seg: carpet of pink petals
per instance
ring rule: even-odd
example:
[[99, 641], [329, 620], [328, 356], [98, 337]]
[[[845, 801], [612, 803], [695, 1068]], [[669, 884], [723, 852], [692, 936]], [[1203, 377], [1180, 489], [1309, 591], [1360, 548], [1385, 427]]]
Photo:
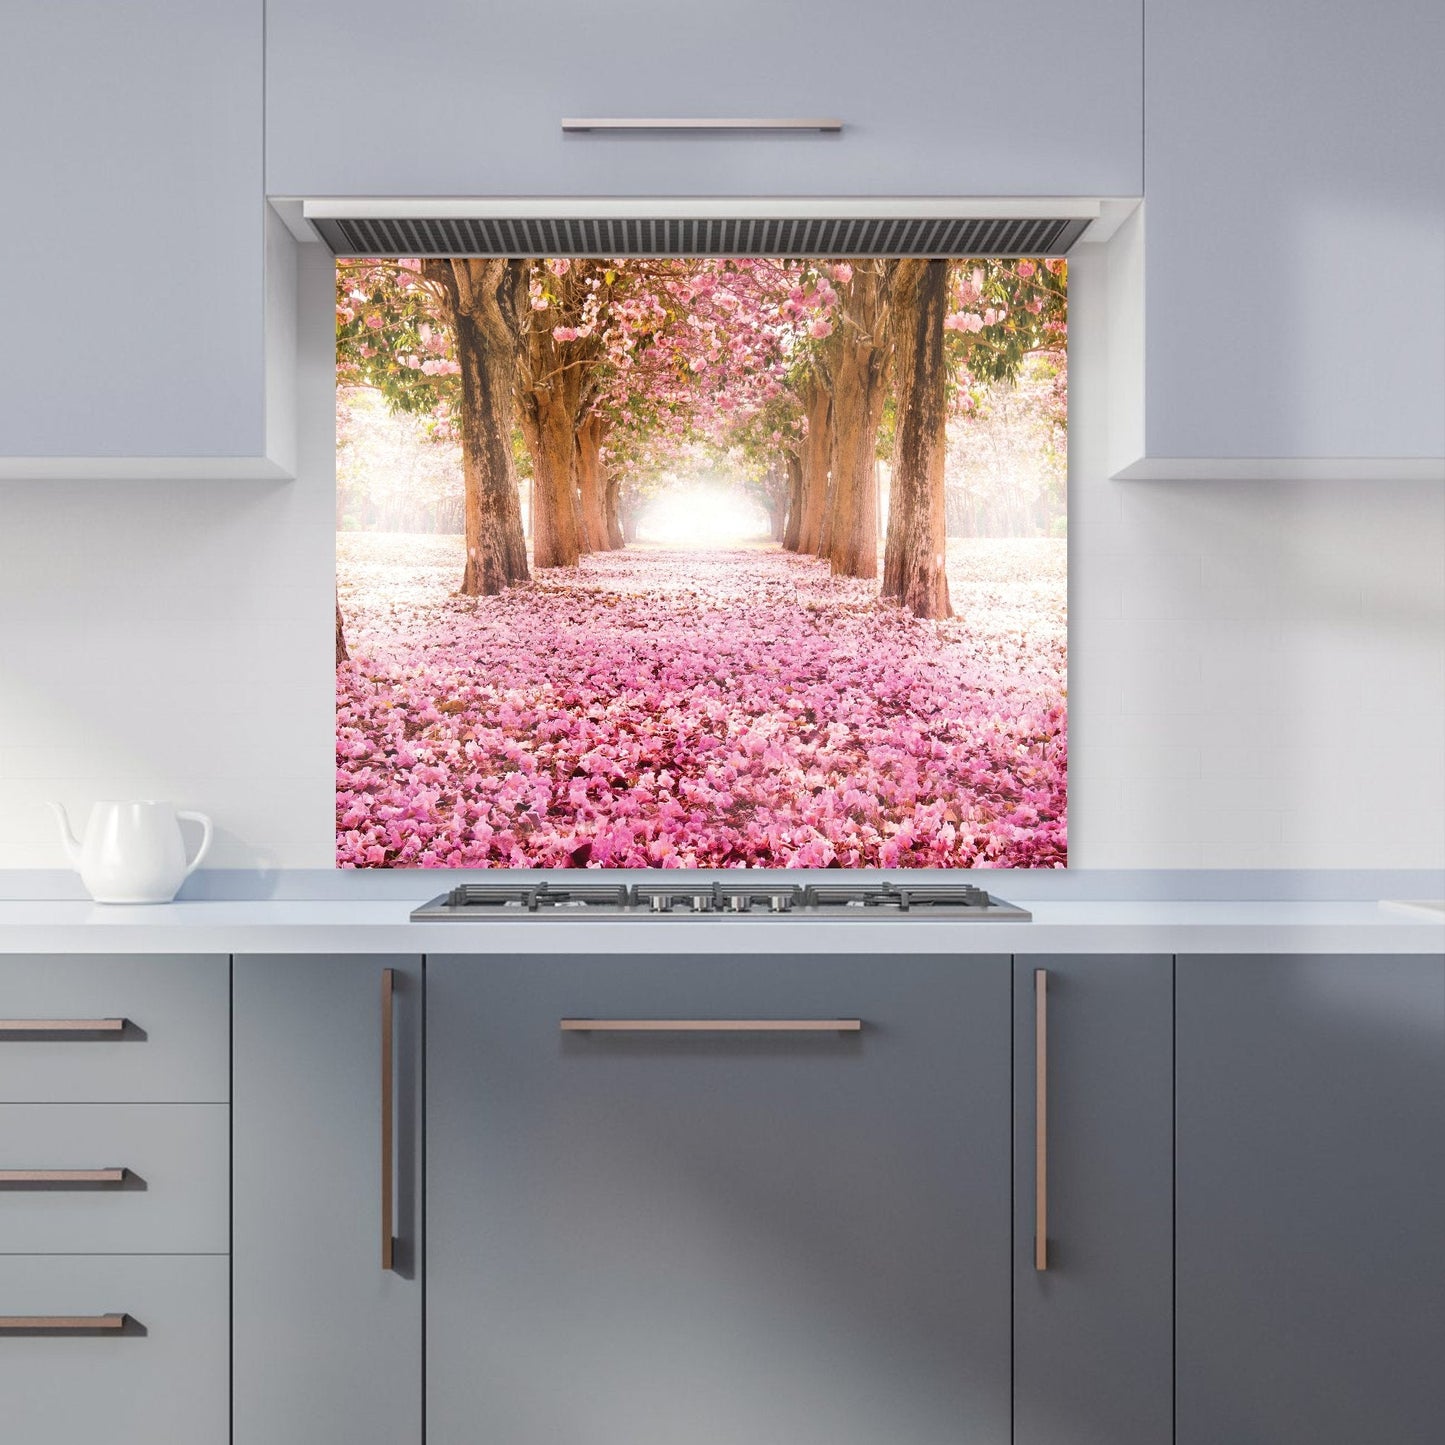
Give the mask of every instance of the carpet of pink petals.
[[876, 583], [829, 577], [826, 563], [761, 545], [691, 552], [644, 546], [593, 556], [494, 598], [451, 596], [462, 566], [459, 538], [346, 533], [338, 538], [339, 591], [353, 661], [337, 668], [337, 860], [341, 867], [1060, 867], [1066, 862], [1065, 542], [1052, 540], [951, 542], [949, 564], [956, 619], [927, 623], [875, 599]]

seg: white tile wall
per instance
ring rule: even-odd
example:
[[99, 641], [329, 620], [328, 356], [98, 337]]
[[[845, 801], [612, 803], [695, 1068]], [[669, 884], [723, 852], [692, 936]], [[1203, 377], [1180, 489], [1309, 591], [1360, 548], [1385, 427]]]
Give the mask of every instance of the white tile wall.
[[[1084, 867], [1440, 867], [1445, 852], [1445, 492], [1426, 484], [1108, 482], [1106, 478], [1105, 265], [1087, 250], [1073, 264], [1071, 483], [1071, 858]], [[56, 796], [80, 808], [98, 796], [163, 796], [213, 813], [220, 828], [211, 862], [228, 867], [327, 867], [331, 862], [333, 481], [329, 258], [308, 247], [302, 265], [302, 415], [300, 481], [288, 484], [0, 484], [0, 867], [64, 867], [44, 800]]]

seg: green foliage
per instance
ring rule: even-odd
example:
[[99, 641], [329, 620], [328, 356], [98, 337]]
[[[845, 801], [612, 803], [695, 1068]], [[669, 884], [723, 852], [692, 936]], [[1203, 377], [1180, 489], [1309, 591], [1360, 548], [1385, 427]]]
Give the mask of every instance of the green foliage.
[[452, 439], [451, 421], [459, 407], [460, 385], [444, 303], [439, 293], [422, 276], [417, 261], [367, 258], [339, 260], [336, 267], [336, 331], [337, 377], [339, 385], [368, 386], [379, 392], [394, 412], [428, 417], [438, 440]]
[[1063, 350], [1067, 334], [1067, 266], [1063, 260], [976, 258], [958, 261], [952, 265], [956, 308], [946, 322], [949, 356], [956, 367], [978, 382], [1013, 381], [1026, 357], [1044, 350]]

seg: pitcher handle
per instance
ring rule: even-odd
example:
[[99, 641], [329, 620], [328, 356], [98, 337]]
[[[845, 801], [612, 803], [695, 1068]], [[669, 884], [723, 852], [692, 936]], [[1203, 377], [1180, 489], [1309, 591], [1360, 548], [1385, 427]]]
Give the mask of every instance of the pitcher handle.
[[203, 830], [201, 842], [193, 859], [188, 863], [184, 876], [189, 876], [201, 863], [205, 857], [211, 844], [213, 832], [212, 820], [206, 815], [195, 811], [178, 810], [176, 815], [178, 819], [199, 823]]

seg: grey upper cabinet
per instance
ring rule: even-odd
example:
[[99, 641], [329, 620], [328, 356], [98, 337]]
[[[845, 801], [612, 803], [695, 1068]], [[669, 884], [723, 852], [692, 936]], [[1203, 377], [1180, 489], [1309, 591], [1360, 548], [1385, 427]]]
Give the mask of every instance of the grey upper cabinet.
[[[1010, 1439], [1010, 977], [1007, 957], [824, 958], [743, 955], [727, 958], [428, 957], [427, 1017], [427, 1438], [431, 1445], [662, 1445], [789, 1441], [789, 1445], [1005, 1445]], [[860, 1021], [858, 1032], [617, 1032], [600, 1024], [633, 1021]], [[581, 1020], [591, 1031], [563, 1030], [562, 1020]]]
[[1445, 477], [1445, 160], [1445, 89], [1439, 82], [1439, 57], [1445, 50], [1445, 9], [1435, 0], [1399, 0], [1381, 9], [1335, 0], [1215, 0], [1147, 0], [1143, 427], [1125, 477]]
[[1445, 957], [1398, 956], [1180, 957], [1177, 968], [1177, 1445], [1357, 1445], [1364, 1441], [1433, 1445], [1445, 1414], [1445, 1376], [1439, 1366], [1445, 1329]]
[[[309, 956], [237, 957], [234, 967], [233, 1425], [235, 1445], [417, 1445], [421, 1438], [420, 1125], [421, 964], [419, 959]], [[393, 1269], [383, 1268], [383, 1156], [381, 1123], [384, 1031], [381, 974], [394, 970], [391, 1043], [394, 1119], [392, 1137]]]
[[[1171, 1440], [1173, 1399], [1172, 1323], [1173, 1297], [1172, 957], [1166, 956], [1023, 957], [1015, 960], [1014, 1445], [1164, 1445]], [[1037, 1268], [1036, 1237], [1041, 1221], [1046, 1225], [1045, 1269]], [[1045, 1162], [1043, 1209], [1036, 1190], [1040, 1144]], [[1042, 1116], [1035, 1086], [1040, 1069], [1045, 1079]], [[1043, 970], [1044, 1018], [1038, 1017], [1039, 971]]]
[[[1141, 10], [1138, 0], [1029, 0], [1003, 7], [976, 0], [911, 0], [890, 7], [816, 0], [740, 0], [724, 9], [658, 0], [626, 0], [603, 6], [580, 0], [504, 5], [445, 0], [408, 12], [403, 22], [383, 0], [269, 0], [267, 7], [267, 189], [284, 196], [890, 196], [1135, 195], [1141, 186]], [[845, 123], [842, 135], [734, 137], [563, 136], [560, 121], [578, 117], [833, 118]]]
[[135, 0], [122, 6], [93, 0], [61, 5], [21, 0], [6, 6], [0, 58], [0, 180], [8, 213], [0, 250], [6, 277], [6, 345], [0, 352], [0, 396], [4, 397], [0, 477], [268, 476], [288, 473], [295, 444], [283, 398], [293, 322], [292, 241], [277, 221], [268, 228], [263, 179], [262, 0]]

